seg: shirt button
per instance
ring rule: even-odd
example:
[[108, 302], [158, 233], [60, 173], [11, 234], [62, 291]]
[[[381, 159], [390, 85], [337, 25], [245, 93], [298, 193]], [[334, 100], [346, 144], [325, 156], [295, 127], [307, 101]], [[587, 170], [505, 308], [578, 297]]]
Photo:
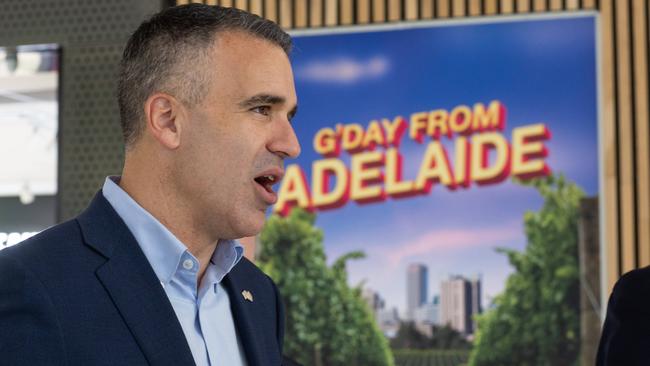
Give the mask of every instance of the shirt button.
[[193, 268], [194, 266], [194, 264], [192, 260], [191, 259], [187, 259], [183, 261], [183, 267], [187, 270], [189, 270]]

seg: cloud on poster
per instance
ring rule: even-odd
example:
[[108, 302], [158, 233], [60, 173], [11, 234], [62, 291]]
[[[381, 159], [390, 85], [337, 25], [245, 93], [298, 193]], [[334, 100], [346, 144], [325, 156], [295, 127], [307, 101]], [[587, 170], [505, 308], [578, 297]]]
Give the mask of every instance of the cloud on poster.
[[364, 60], [355, 59], [347, 57], [342, 57], [326, 61], [316, 61], [308, 62], [296, 71], [297, 78], [306, 81], [335, 84], [347, 84], [365, 80], [369, 80], [378, 79], [386, 75], [390, 67], [390, 63], [388, 59], [384, 57], [377, 56]]
[[385, 247], [379, 248], [376, 252], [384, 258], [389, 265], [394, 268], [404, 261], [429, 255], [434, 253], [438, 256], [452, 253], [461, 250], [472, 248], [478, 248], [488, 246], [494, 247], [503, 246], [507, 243], [521, 238], [521, 227], [515, 223], [510, 223], [497, 227], [493, 227], [470, 230], [464, 228], [454, 229], [437, 229], [431, 230], [420, 235], [405, 242]]

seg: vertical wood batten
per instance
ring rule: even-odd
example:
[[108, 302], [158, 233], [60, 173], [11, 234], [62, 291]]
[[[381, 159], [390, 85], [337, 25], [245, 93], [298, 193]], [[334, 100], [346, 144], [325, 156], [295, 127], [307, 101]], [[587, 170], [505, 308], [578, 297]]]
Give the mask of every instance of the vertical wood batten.
[[449, 1], [445, 0], [439, 0], [437, 1], [436, 2], [436, 18], [446, 18], [450, 17], [451, 13], [450, 5]]
[[340, 11], [341, 17], [340, 21], [341, 25], [349, 25], [353, 24], [354, 20], [353, 18], [354, 8], [354, 4], [353, 0], [342, 0], [341, 3], [341, 7]]
[[602, 238], [606, 256], [606, 266], [603, 270], [606, 280], [604, 292], [609, 294], [620, 273], [619, 260], [618, 219], [619, 215], [618, 208], [617, 146], [616, 135], [616, 106], [614, 102], [615, 95], [614, 76], [614, 37], [613, 0], [601, 0], [601, 32], [602, 36], [600, 52], [602, 56], [601, 72], [602, 78], [601, 122], [603, 158], [603, 166], [604, 186], [602, 190], [604, 194], [604, 209], [602, 213], [605, 225], [605, 236]]
[[433, 17], [434, 11], [433, 13], [434, 7], [433, 0], [420, 0], [420, 19], [429, 19], [433, 18]]
[[516, 9], [518, 13], [526, 13], [530, 12], [530, 4], [529, 0], [516, 0]]
[[[582, 0], [582, 8], [585, 9], [596, 9], [596, 6], [597, 0]], [[624, 1], [629, 1], [627, 0], [617, 0], [617, 2]], [[600, 0], [601, 2], [606, 0]]]
[[621, 236], [622, 268], [623, 273], [636, 268], [635, 208], [634, 203], [634, 162], [633, 149], [634, 143], [632, 133], [632, 98], [631, 79], [630, 37], [629, 30], [628, 1], [616, 1], [616, 26], [615, 30], [616, 44], [616, 60], [618, 118], [618, 129], [619, 139], [618, 143], [619, 153], [620, 194]]
[[389, 0], [388, 11], [388, 21], [393, 22], [400, 21], [402, 16], [401, 11], [401, 1], [404, 1], [402, 0]]
[[248, 11], [247, 4], [247, 0], [236, 0], [235, 3], [235, 7], [243, 10]]
[[369, 0], [372, 1], [372, 11], [371, 9], [372, 16], [371, 21], [374, 23], [381, 22], [385, 22], [387, 21], [386, 16], [387, 11], [386, 7], [386, 3], [385, 0]]
[[307, 3], [308, 0], [294, 0], [295, 5], [293, 11], [294, 24], [294, 28], [304, 28], [308, 26], [308, 22]]
[[637, 234], [638, 251], [639, 255], [638, 262], [639, 267], [650, 265], [650, 165], [648, 161], [650, 154], [649, 138], [650, 134], [649, 117], [648, 68], [648, 41], [646, 32], [647, 26], [647, 0], [633, 0], [632, 4], [633, 40], [632, 46], [634, 50], [634, 75], [635, 97], [635, 127], [636, 149], [635, 153], [636, 159], [636, 180]]
[[233, 1], [231, 0], [220, 0], [220, 5], [226, 7], [232, 7], [233, 5]]
[[320, 27], [323, 25], [322, 20], [322, 0], [308, 0], [310, 5], [309, 8], [310, 13], [309, 16], [309, 25], [312, 27]]
[[496, 15], [498, 12], [498, 1], [496, 0], [483, 0], [484, 9], [485, 15]]
[[251, 6], [250, 11], [254, 14], [261, 16], [262, 16], [262, 9], [263, 5], [262, 1], [264, 0], [251, 0]]
[[538, 12], [546, 11], [546, 0], [534, 0], [533, 9], [533, 11]]
[[569, 10], [575, 10], [579, 9], [579, 1], [581, 0], [565, 0], [566, 4], [566, 9]]
[[[452, 8], [452, 17], [465, 17], [467, 13], [471, 16], [480, 15], [480, 9], [479, 0], [469, 0], [469, 12], [466, 6], [466, 0], [454, 0]], [[475, 7], [478, 11], [474, 12], [473, 10]]]
[[279, 0], [279, 7], [278, 11], [279, 15], [279, 24], [282, 28], [289, 29], [293, 27], [293, 0]]
[[418, 0], [404, 0], [405, 2], [405, 14], [403, 14], [404, 19], [408, 21], [413, 21], [418, 19], [419, 17]]
[[563, 10], [563, 1], [565, 0], [551, 0], [550, 3], [550, 9], [548, 10], [555, 11], [559, 11]]
[[356, 0], [357, 11], [357, 23], [360, 24], [365, 24], [369, 23], [371, 18], [370, 9], [370, 1], [375, 1], [373, 0]]
[[264, 14], [265, 18], [275, 22], [277, 22], [276, 4], [277, 3], [273, 0], [270, 1], [266, 0], [263, 2], [264, 6]]
[[501, 0], [500, 5], [501, 9], [500, 13], [503, 14], [510, 14], [514, 12], [515, 0]]
[[338, 22], [338, 2], [329, 0], [330, 1], [326, 1], [325, 6], [325, 25], [328, 26], [336, 26]]

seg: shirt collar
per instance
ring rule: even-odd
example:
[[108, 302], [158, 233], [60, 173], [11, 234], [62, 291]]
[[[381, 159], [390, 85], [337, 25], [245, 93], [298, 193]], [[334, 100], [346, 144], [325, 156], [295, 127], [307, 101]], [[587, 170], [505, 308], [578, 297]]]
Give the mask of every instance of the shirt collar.
[[[160, 281], [168, 284], [179, 267], [183, 254], [188, 251], [186, 246], [155, 218], [134, 200], [118, 185], [120, 176], [108, 176], [102, 188], [102, 193], [125, 223], [135, 238]], [[219, 240], [210, 262], [215, 268], [209, 271], [211, 275], [206, 280], [219, 283], [223, 278], [241, 259], [243, 255], [243, 247], [235, 240]]]

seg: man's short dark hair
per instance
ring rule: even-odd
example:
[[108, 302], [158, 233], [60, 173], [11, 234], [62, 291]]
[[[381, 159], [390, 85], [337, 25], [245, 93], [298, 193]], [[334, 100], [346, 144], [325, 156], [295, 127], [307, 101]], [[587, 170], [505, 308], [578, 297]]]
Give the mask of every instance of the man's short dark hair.
[[121, 60], [118, 87], [118, 99], [123, 135], [127, 148], [136, 142], [144, 129], [144, 117], [143, 104], [150, 95], [156, 92], [166, 92], [191, 105], [199, 104], [207, 91], [207, 76], [211, 74], [206, 68], [209, 61], [208, 56], [218, 33], [226, 31], [239, 31], [267, 40], [283, 49], [289, 55], [292, 45], [291, 37], [276, 24], [253, 14], [234, 8], [229, 8], [199, 4], [188, 4], [163, 10], [141, 24], [128, 41]]

